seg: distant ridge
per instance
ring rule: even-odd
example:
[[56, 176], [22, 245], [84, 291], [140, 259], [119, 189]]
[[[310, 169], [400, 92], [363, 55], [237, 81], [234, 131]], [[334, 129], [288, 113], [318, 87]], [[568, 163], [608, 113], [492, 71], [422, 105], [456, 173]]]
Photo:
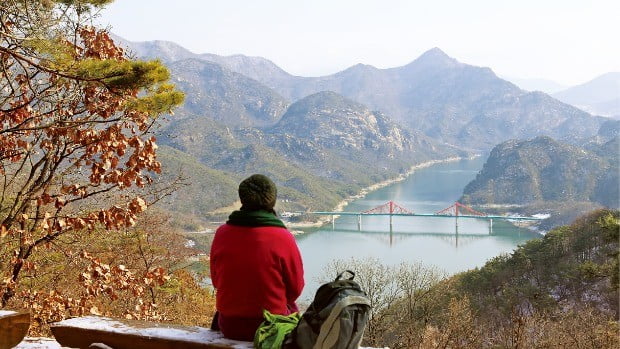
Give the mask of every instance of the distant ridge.
[[591, 113], [598, 115], [613, 117], [620, 119], [620, 72], [609, 72], [587, 82], [564, 90], [553, 94], [554, 97], [564, 102], [575, 106]]
[[216, 63], [230, 70], [262, 82], [269, 87], [273, 87], [273, 84], [266, 83], [262, 80], [271, 80], [275, 83], [281, 81], [281, 79], [289, 79], [304, 78], [294, 76], [288, 73], [269, 60], [262, 57], [250, 56], [239, 54], [224, 56], [208, 53], [197, 54], [192, 52], [176, 43], [169, 41], [154, 41], [134, 42], [126, 40], [116, 35], [113, 35], [114, 40], [120, 43], [138, 57], [145, 58], [158, 58], [165, 62], [170, 63], [180, 60], [188, 59], [192, 58]]
[[538, 78], [520, 78], [514, 77], [502, 76], [503, 79], [509, 81], [513, 83], [522, 89], [528, 91], [540, 91], [551, 95], [552, 94], [558, 92], [567, 88], [567, 86], [556, 82], [551, 80]]

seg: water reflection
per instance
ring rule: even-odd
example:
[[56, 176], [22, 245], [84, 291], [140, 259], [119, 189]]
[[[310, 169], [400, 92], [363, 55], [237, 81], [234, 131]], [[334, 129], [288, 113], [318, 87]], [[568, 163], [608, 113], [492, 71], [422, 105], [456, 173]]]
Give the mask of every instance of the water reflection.
[[502, 253], [509, 253], [517, 246], [539, 235], [514, 227], [507, 223], [494, 224], [493, 234], [489, 234], [486, 229], [478, 230], [464, 229], [456, 234], [452, 225], [443, 230], [435, 225], [433, 230], [425, 230], [419, 227], [404, 228], [396, 225], [390, 232], [389, 227], [382, 229], [358, 231], [356, 226], [343, 227], [336, 224], [336, 230], [323, 229], [301, 235], [297, 237], [301, 252], [304, 260], [307, 288], [304, 292], [304, 297], [311, 297], [318, 286], [317, 279], [325, 273], [325, 269], [329, 263], [335, 260], [374, 258], [388, 265], [396, 265], [402, 262], [419, 262], [429, 266], [433, 266], [450, 274], [481, 266], [488, 260]]
[[345, 232], [352, 233], [357, 232], [371, 236], [375, 240], [383, 244], [391, 247], [395, 244], [401, 243], [407, 240], [423, 237], [431, 237], [436, 238], [447, 243], [447, 244], [458, 248], [459, 244], [466, 245], [470, 242], [477, 239], [485, 238], [487, 235], [479, 234], [473, 234], [469, 233], [461, 234], [437, 233], [407, 232], [394, 232], [393, 230], [387, 233], [382, 231], [366, 231], [360, 232], [356, 230], [350, 230], [341, 229], [332, 232], [339, 233]]

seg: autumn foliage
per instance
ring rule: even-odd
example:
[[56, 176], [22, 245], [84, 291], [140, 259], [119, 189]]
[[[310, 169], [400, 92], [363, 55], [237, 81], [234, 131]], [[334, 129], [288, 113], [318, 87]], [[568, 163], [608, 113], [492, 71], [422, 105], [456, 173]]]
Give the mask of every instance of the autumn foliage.
[[[112, 299], [118, 298], [118, 292], [128, 292], [139, 298], [151, 287], [162, 285], [168, 277], [164, 269], [155, 265], [138, 275], [122, 265], [111, 265], [85, 251], [70, 251], [65, 246], [79, 235], [94, 236], [111, 231], [120, 231], [135, 224], [138, 216], [157, 197], [138, 195], [138, 190], [152, 183], [152, 175], [160, 172], [161, 166], [157, 159], [157, 144], [151, 130], [158, 115], [168, 112], [183, 101], [183, 95], [167, 82], [170, 73], [159, 61], [144, 62], [128, 59], [123, 49], [117, 46], [107, 32], [90, 26], [92, 13], [96, 7], [110, 1], [35, 1], [5, 0], [0, 3], [0, 291], [1, 308], [7, 306], [13, 297], [24, 300], [24, 304], [32, 309], [61, 314], [57, 306], [77, 313], [95, 312], [91, 300], [104, 295]], [[60, 290], [41, 291], [21, 286], [24, 273], [34, 276], [43, 260], [37, 256], [52, 255], [50, 251], [73, 256], [78, 252], [86, 266], [78, 278], [86, 293], [81, 297], [68, 297]]]
[[34, 335], [49, 335], [49, 323], [61, 320], [69, 316], [96, 315], [122, 318], [172, 322], [180, 324], [209, 326], [214, 310], [215, 297], [212, 290], [201, 286], [198, 281], [206, 275], [193, 271], [200, 262], [192, 248], [185, 246], [186, 237], [169, 230], [169, 216], [154, 207], [139, 216], [136, 226], [104, 233], [67, 234], [60, 237], [52, 248], [42, 250], [32, 257], [38, 269], [23, 273], [20, 283], [21, 292], [17, 293], [10, 303], [30, 310], [32, 317], [30, 333]]

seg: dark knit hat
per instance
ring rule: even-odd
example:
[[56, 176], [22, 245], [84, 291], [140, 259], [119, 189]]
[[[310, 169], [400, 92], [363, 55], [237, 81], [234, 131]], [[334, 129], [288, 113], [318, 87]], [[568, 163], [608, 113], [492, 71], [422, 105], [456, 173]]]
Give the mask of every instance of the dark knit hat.
[[272, 211], [276, 203], [277, 193], [276, 185], [267, 176], [260, 174], [254, 174], [241, 182], [238, 191], [242, 205], [241, 209], [250, 211], [264, 209], [262, 210]]

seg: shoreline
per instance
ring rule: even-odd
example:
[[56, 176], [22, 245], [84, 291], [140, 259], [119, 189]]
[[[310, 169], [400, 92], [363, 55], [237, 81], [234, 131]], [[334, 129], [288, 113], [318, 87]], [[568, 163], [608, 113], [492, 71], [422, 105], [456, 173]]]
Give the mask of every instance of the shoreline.
[[[468, 158], [462, 157], [453, 157], [444, 159], [427, 161], [416, 165], [412, 165], [407, 171], [394, 178], [382, 181], [361, 189], [359, 193], [348, 197], [339, 202], [333, 209], [334, 212], [342, 212], [345, 207], [352, 201], [363, 198], [371, 192], [385, 187], [395, 183], [400, 182], [406, 179], [417, 170], [429, 167], [439, 163], [445, 163], [463, 160], [464, 159], [473, 159], [482, 155], [475, 155]], [[306, 233], [298, 229], [311, 228], [318, 228], [326, 224], [331, 222], [331, 218], [327, 218], [327, 216], [320, 216], [317, 222], [306, 221], [296, 222], [287, 222], [285, 223], [295, 235]]]

